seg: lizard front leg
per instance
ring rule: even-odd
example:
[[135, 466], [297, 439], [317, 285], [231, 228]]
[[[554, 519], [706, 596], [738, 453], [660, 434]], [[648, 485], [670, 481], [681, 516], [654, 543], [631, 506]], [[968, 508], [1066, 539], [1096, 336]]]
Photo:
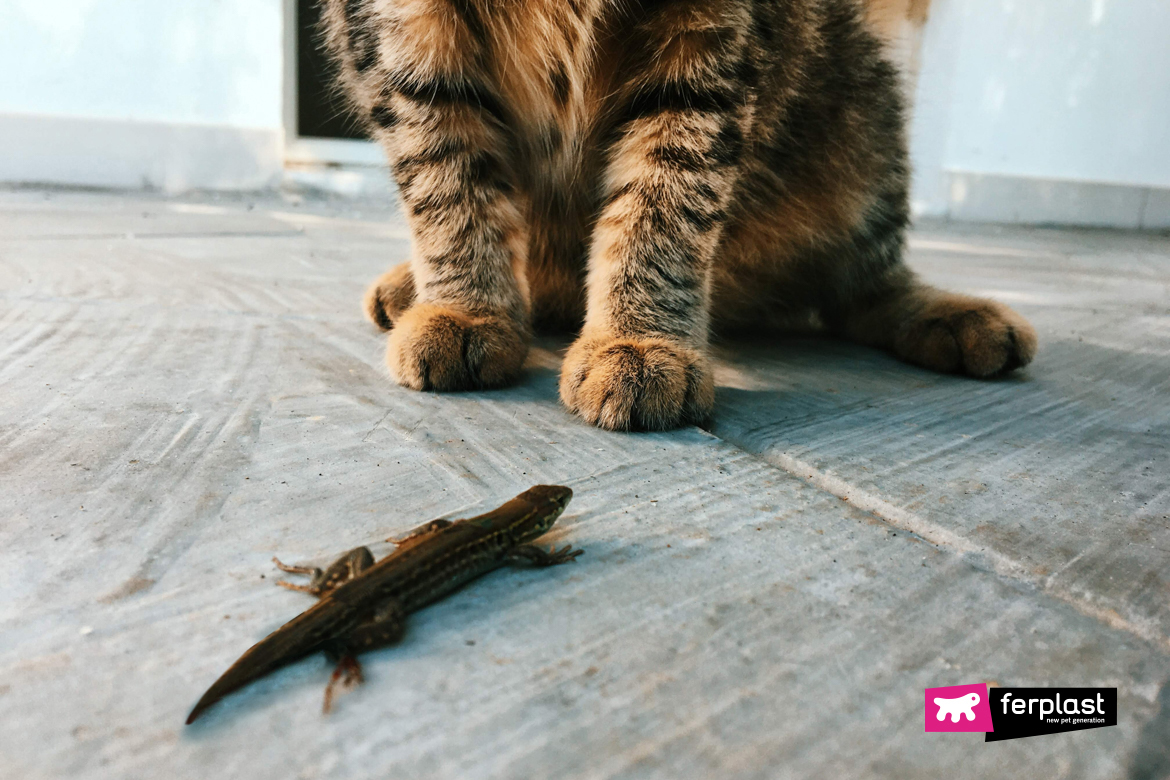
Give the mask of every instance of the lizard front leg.
[[276, 584], [288, 589], [309, 593], [319, 597], [327, 594], [339, 586], [360, 575], [363, 571], [374, 563], [374, 556], [365, 546], [348, 551], [323, 571], [318, 567], [289, 566], [274, 557], [273, 562], [283, 572], [311, 575], [310, 585], [298, 585], [279, 579]]
[[424, 524], [400, 536], [389, 537], [385, 541], [395, 544], [397, 553], [414, 546], [431, 537], [440, 531], [452, 525], [451, 521], [443, 519], [437, 519]]
[[519, 546], [508, 555], [508, 562], [513, 565], [552, 566], [571, 562], [584, 552], [578, 549], [574, 550], [570, 545], [558, 550], [554, 547], [546, 550], [536, 545], [531, 544]]

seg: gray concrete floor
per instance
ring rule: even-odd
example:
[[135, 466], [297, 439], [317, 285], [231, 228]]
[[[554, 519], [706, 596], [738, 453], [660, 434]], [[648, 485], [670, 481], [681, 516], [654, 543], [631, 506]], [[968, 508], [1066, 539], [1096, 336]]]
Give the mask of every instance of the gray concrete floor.
[[[1170, 239], [1163, 235], [928, 225], [913, 233], [911, 261], [932, 282], [1010, 302], [1034, 321], [1043, 341], [1035, 364], [1006, 380], [983, 382], [929, 374], [867, 349], [810, 337], [720, 345], [718, 406], [713, 430], [618, 436], [587, 427], [561, 410], [555, 393], [560, 342], [538, 344], [522, 383], [506, 391], [438, 396], [395, 388], [381, 368], [381, 336], [359, 316], [364, 284], [408, 252], [403, 222], [384, 204], [277, 199], [163, 199], [148, 196], [12, 191], [0, 193], [0, 747], [3, 777], [895, 778], [1154, 778], [1170, 776]], [[226, 700], [193, 728], [181, 725], [193, 701], [244, 649], [308, 605], [307, 597], [274, 587], [271, 558], [319, 561], [435, 517], [473, 514], [539, 481], [570, 484], [578, 495], [552, 537], [588, 551], [572, 568], [498, 572], [413, 618], [404, 643], [366, 656], [367, 682], [322, 718], [323, 657], [294, 665]], [[923, 688], [986, 681], [1015, 686], [1118, 686], [1119, 727], [986, 745], [979, 734], [923, 734]]]

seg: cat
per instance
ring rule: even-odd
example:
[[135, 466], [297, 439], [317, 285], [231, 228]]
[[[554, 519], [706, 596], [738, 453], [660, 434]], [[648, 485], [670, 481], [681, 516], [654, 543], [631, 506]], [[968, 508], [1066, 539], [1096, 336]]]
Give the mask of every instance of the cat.
[[811, 320], [833, 335], [889, 350], [905, 361], [943, 372], [988, 378], [1027, 364], [1036, 352], [1036, 333], [1020, 315], [997, 302], [940, 291], [919, 281], [903, 262], [908, 215], [908, 169], [900, 78], [854, 0], [323, 0], [324, 42], [356, 112], [388, 157], [413, 237], [413, 257], [376, 280], [365, 297], [366, 312], [388, 335], [385, 361], [396, 382], [421, 391], [500, 387], [517, 379], [535, 328], [580, 331], [563, 360], [559, 392], [568, 409], [606, 430], [664, 429], [707, 421], [715, 401], [708, 333], [714, 328], [758, 330], [779, 323]]

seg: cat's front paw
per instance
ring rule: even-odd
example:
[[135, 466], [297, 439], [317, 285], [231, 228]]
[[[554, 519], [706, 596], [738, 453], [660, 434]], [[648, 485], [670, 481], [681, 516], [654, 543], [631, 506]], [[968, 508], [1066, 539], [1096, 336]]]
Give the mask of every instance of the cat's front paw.
[[905, 360], [941, 372], [962, 373], [975, 377], [991, 377], [1027, 365], [1035, 356], [1037, 341], [1035, 330], [1023, 317], [1008, 307], [994, 301], [953, 294], [943, 294], [928, 304], [903, 326], [896, 339], [895, 352]]
[[420, 303], [409, 308], [396, 319], [387, 341], [386, 362], [394, 380], [411, 389], [450, 391], [497, 387], [510, 383], [519, 374], [528, 350], [529, 338], [526, 328], [504, 315], [471, 314], [452, 307]]
[[560, 390], [563, 403], [591, 423], [610, 430], [661, 430], [705, 422], [714, 404], [714, 384], [707, 358], [699, 351], [663, 338], [642, 338], [591, 337], [587, 335], [578, 339], [568, 351], [562, 368]]

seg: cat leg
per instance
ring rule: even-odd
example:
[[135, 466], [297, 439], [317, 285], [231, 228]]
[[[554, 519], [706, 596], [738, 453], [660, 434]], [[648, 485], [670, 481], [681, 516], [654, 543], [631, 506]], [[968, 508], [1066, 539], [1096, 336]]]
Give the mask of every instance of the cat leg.
[[714, 385], [707, 352], [711, 269], [742, 152], [744, 128], [749, 120], [752, 68], [745, 64], [748, 14], [729, 2], [701, 4], [658, 4], [631, 38], [646, 47], [633, 80], [624, 91], [602, 181], [602, 205], [589, 248], [586, 321], [581, 335], [568, 351], [561, 371], [560, 394], [567, 407], [592, 423], [609, 430], [666, 429], [706, 420], [714, 403]]
[[889, 350], [907, 362], [945, 373], [958, 373], [981, 378], [996, 376], [1027, 365], [1034, 357], [1037, 346], [1036, 333], [1027, 320], [1010, 308], [995, 301], [943, 291], [921, 282], [907, 269], [899, 266], [892, 275], [895, 281], [874, 302], [845, 311], [831, 327], [845, 337], [857, 342]]
[[[532, 198], [534, 204], [527, 215], [530, 237], [525, 273], [531, 301], [531, 315], [534, 328], [543, 332], [578, 331], [584, 318], [585, 233], [585, 206], [574, 201], [578, 199], [559, 192], [543, 192]], [[382, 330], [389, 331], [416, 299], [414, 279], [409, 262], [404, 262], [384, 273], [368, 288], [363, 301], [363, 308], [368, 318]]]
[[386, 363], [395, 380], [412, 389], [457, 390], [497, 386], [511, 382], [520, 371], [531, 340], [523, 272], [528, 244], [527, 229], [514, 187], [510, 115], [487, 69], [493, 55], [487, 31], [474, 3], [452, 5], [446, 0], [420, 0], [410, 3], [358, 3], [328, 0], [324, 15], [327, 44], [341, 65], [342, 77], [388, 157], [413, 238], [413, 251], [409, 269], [414, 289], [413, 303], [406, 306], [405, 270], [395, 271], [368, 308], [378, 325], [393, 325], [387, 340]]

